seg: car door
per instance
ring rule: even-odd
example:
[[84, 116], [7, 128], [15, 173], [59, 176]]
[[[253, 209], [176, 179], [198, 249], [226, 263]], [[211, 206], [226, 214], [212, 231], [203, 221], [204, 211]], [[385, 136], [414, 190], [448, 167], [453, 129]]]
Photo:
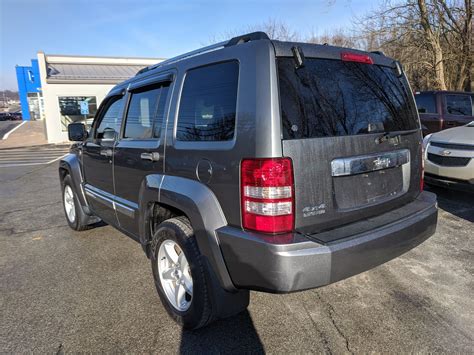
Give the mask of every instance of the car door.
[[166, 124], [168, 95], [172, 78], [172, 74], [162, 74], [134, 84], [129, 87], [128, 107], [126, 111], [125, 118], [120, 139], [116, 143], [114, 151], [115, 206], [120, 227], [138, 238], [139, 230], [139, 203], [140, 189], [143, 185], [147, 176], [151, 174], [161, 174], [163, 170], [163, 158], [164, 150], [161, 138], [165, 136], [162, 132]]
[[436, 93], [430, 92], [424, 93], [416, 93], [414, 97], [415, 97], [417, 107], [422, 127], [423, 134], [425, 135], [439, 131], [441, 129], [442, 123], [441, 117], [437, 107], [437, 97]]
[[113, 164], [113, 149], [120, 130], [125, 104], [125, 98], [123, 94], [119, 94], [106, 99], [99, 111], [91, 131], [91, 135], [86, 141], [83, 146], [83, 153], [82, 160], [83, 164], [84, 188], [89, 203], [94, 213], [108, 223], [113, 224], [117, 223], [114, 205]]

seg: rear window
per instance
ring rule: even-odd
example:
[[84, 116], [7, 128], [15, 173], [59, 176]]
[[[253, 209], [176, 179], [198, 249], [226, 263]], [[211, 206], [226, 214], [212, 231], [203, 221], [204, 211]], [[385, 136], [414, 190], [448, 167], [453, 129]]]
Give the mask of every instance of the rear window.
[[473, 116], [473, 104], [471, 101], [471, 95], [446, 95], [446, 112], [450, 114], [457, 115]]
[[419, 94], [415, 95], [415, 99], [417, 107], [419, 113], [430, 113], [435, 114], [437, 113], [435, 95], [426, 93], [427, 94]]
[[353, 135], [382, 132], [412, 130], [419, 128], [415, 106], [410, 93], [402, 78], [398, 78], [393, 68], [381, 66], [327, 59], [306, 59], [304, 67], [296, 69], [293, 58], [278, 58], [278, 66], [283, 139], [289, 139]]

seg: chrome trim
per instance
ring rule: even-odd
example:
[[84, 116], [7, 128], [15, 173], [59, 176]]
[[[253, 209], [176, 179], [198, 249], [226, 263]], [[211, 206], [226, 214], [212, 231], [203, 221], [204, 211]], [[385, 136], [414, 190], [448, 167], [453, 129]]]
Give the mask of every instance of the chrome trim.
[[86, 195], [87, 195], [91, 197], [95, 200], [107, 206], [107, 207], [115, 209], [113, 200], [102, 195], [94, 191], [87, 186], [84, 188]]
[[331, 171], [333, 177], [352, 175], [391, 168], [407, 164], [410, 160], [410, 151], [407, 149], [397, 151], [360, 156], [335, 159], [331, 162]]
[[117, 202], [114, 202], [114, 206], [116, 211], [121, 213], [133, 219], [135, 215], [135, 210], [131, 208], [121, 204]]
[[[90, 185], [86, 185], [84, 188], [86, 194], [91, 197], [95, 200], [105, 205], [110, 208], [114, 209], [116, 212], [120, 212], [128, 217], [133, 218], [135, 217], [135, 212], [138, 208], [138, 205], [132, 202], [122, 199], [111, 194], [94, 187]], [[119, 200], [120, 202], [116, 201]]]

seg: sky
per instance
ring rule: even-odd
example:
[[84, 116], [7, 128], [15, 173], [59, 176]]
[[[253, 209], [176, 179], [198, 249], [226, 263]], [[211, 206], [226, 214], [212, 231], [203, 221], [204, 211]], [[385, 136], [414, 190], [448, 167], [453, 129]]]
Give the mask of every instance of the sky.
[[168, 58], [212, 43], [212, 39], [223, 37], [227, 33], [243, 32], [250, 27], [272, 20], [281, 21], [302, 35], [313, 33], [320, 34], [332, 29], [350, 27], [352, 18], [363, 14], [373, 8], [374, 1], [366, 0], [329, 0], [249, 1], [245, 0], [235, 1], [198, 1], [90, 0], [0, 0], [0, 89], [17, 90], [15, 71], [15, 65], [30, 65], [30, 59], [36, 58], [37, 51], [54, 54]]

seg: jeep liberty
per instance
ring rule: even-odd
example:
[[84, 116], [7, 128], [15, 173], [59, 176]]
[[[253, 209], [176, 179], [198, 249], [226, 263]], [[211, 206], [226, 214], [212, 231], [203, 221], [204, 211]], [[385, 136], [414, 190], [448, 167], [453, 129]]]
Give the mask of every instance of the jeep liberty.
[[240, 312], [249, 305], [249, 290], [277, 293], [286, 293], [320, 287], [365, 271], [400, 255], [420, 244], [435, 232], [437, 220], [436, 196], [423, 190], [422, 139], [419, 119], [412, 92], [400, 64], [382, 54], [331, 46], [270, 40], [265, 33], [255, 32], [197, 50], [140, 70], [136, 76], [114, 87], [103, 101], [89, 131], [81, 122], [69, 125], [69, 140], [77, 142], [60, 162], [59, 171], [67, 223], [75, 230], [83, 230], [102, 220], [139, 242], [150, 261], [156, 289], [167, 312], [185, 328], [195, 329]]

